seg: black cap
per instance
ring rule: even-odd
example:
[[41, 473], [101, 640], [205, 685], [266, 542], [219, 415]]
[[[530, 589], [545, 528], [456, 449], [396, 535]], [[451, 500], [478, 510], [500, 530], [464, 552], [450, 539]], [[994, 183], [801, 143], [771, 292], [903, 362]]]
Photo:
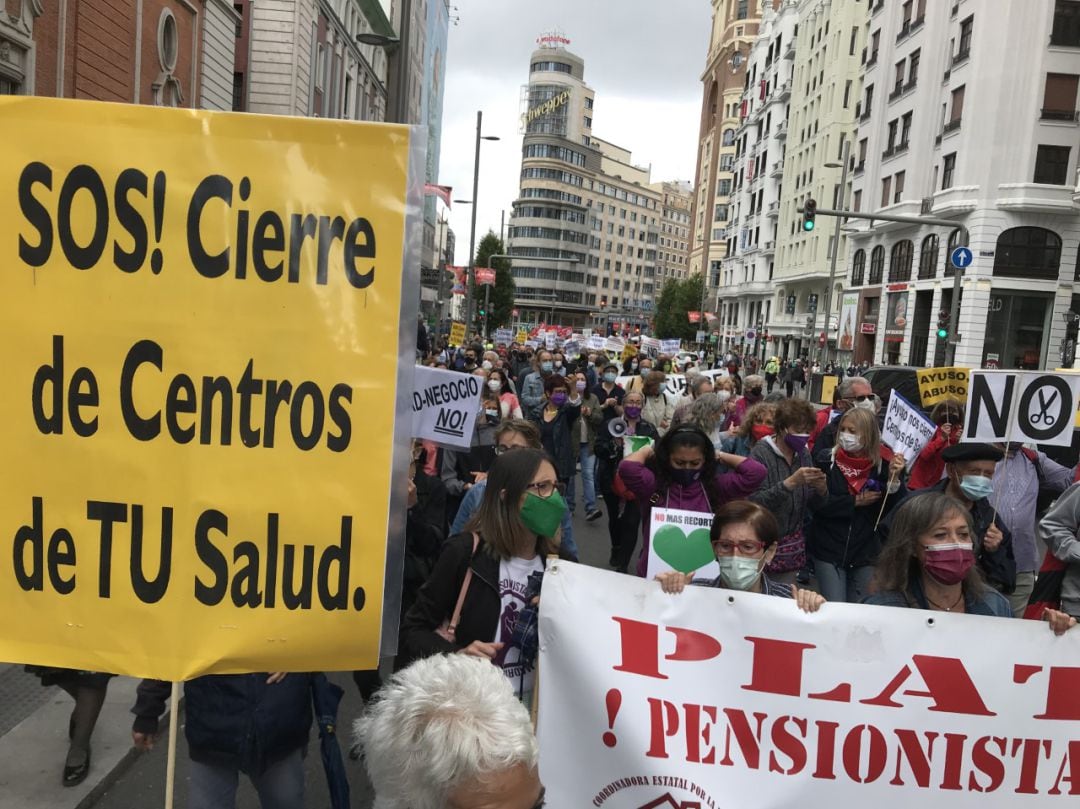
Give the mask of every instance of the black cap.
[[947, 462], [970, 461], [999, 461], [1004, 457], [1004, 453], [992, 444], [972, 442], [970, 443], [959, 443], [945, 449], [941, 454], [942, 459]]

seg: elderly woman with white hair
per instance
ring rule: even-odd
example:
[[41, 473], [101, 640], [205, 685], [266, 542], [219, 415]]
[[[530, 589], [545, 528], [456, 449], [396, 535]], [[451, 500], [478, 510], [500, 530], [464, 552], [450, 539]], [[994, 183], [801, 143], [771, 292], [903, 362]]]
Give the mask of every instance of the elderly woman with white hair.
[[740, 427], [747, 410], [763, 400], [763, 389], [765, 382], [764, 377], [754, 374], [746, 377], [743, 383], [743, 396], [737, 401], [731, 422], [731, 426]]
[[426, 657], [394, 675], [354, 727], [365, 754], [366, 767], [376, 793], [374, 809], [539, 809], [545, 805], [544, 790], [538, 775], [538, 749], [528, 713], [499, 669], [477, 658], [454, 654]]

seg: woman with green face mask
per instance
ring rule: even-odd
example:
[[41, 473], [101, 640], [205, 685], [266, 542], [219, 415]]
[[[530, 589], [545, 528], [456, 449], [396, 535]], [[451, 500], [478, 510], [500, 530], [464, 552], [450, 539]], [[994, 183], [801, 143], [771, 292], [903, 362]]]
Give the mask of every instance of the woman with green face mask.
[[764, 571], [776, 552], [780, 533], [778, 524], [770, 512], [758, 504], [743, 499], [726, 503], [717, 510], [710, 532], [712, 547], [720, 568], [719, 578], [694, 580], [694, 572], [686, 574], [674, 571], [658, 574], [655, 578], [666, 593], [680, 593], [690, 584], [751, 592], [794, 599], [799, 608], [807, 612], [816, 612], [826, 600], [818, 593], [771, 580]]
[[521, 659], [521, 650], [515, 643], [514, 627], [523, 611], [535, 605], [534, 584], [551, 553], [569, 559], [560, 546], [560, 527], [566, 508], [551, 459], [540, 450], [522, 447], [499, 455], [490, 468], [482, 503], [462, 532], [448, 539], [433, 572], [417, 595], [417, 600], [403, 620], [401, 629], [402, 663], [433, 654], [456, 652], [486, 659], [500, 667], [524, 699], [532, 690], [533, 668]]

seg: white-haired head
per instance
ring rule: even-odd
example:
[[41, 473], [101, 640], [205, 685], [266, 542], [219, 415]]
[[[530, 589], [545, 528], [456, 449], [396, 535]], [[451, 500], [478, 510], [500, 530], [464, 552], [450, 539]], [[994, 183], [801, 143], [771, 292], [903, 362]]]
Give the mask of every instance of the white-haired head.
[[538, 750], [529, 715], [500, 668], [487, 661], [457, 653], [424, 658], [398, 673], [380, 689], [378, 698], [355, 723], [355, 732], [364, 749], [368, 773], [376, 793], [375, 809], [444, 809], [450, 793], [463, 784], [482, 783], [504, 771], [522, 766], [531, 771], [537, 767]]

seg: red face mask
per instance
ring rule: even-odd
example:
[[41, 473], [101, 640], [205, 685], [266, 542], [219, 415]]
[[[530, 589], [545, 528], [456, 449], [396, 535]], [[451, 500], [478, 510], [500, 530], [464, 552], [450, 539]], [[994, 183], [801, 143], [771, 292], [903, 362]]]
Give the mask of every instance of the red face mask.
[[975, 558], [972, 545], [968, 543], [949, 543], [947, 544], [924, 546], [925, 553], [923, 565], [926, 572], [936, 580], [946, 585], [954, 585], [961, 582], [975, 563]]
[[768, 425], [761, 424], [751, 426], [751, 433], [755, 441], [759, 441], [766, 437], [774, 434], [774, 428]]

